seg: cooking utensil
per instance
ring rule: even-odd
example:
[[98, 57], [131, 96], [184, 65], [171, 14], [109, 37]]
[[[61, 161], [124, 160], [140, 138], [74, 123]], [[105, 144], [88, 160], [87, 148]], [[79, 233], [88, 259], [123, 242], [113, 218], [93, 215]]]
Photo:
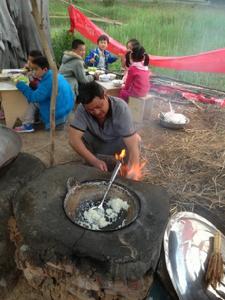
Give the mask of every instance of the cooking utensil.
[[136, 220], [139, 215], [140, 211], [140, 201], [138, 196], [131, 190], [124, 186], [117, 183], [113, 183], [109, 191], [110, 197], [114, 197], [122, 199], [127, 202], [129, 206], [128, 211], [123, 211], [119, 216], [116, 221], [100, 230], [96, 230], [88, 228], [85, 224], [81, 225], [79, 220], [83, 220], [84, 212], [88, 210], [93, 206], [100, 202], [99, 199], [103, 198], [105, 189], [108, 185], [108, 181], [102, 180], [93, 180], [82, 182], [77, 182], [73, 177], [69, 177], [67, 183], [68, 192], [64, 200], [64, 209], [66, 214], [70, 221], [80, 227], [94, 231], [108, 232], [118, 230], [125, 227], [129, 225]]
[[[167, 226], [164, 237], [164, 247], [166, 266], [171, 280], [180, 300], [206, 300], [225, 299], [225, 278], [222, 279], [219, 285], [215, 288], [211, 285], [207, 286], [204, 281], [206, 268], [212, 248], [213, 238], [218, 230], [216, 227], [207, 220], [194, 213], [188, 212], [180, 212], [171, 218]], [[221, 252], [224, 262], [225, 258], [225, 237], [221, 233]], [[225, 266], [223, 270], [225, 272]]]
[[113, 183], [120, 169], [122, 164], [121, 161], [117, 161], [117, 163], [115, 167], [109, 182], [108, 186], [104, 195], [101, 202], [98, 206], [95, 206], [90, 209], [94, 210], [99, 210], [99, 209], [103, 210], [103, 204]]

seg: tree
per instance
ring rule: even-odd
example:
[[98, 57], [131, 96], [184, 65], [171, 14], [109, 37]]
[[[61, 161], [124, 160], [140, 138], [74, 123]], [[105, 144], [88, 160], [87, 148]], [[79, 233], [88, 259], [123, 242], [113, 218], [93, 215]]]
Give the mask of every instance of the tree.
[[[30, 1], [18, 0], [1, 0], [0, 3], [0, 69], [7, 68], [15, 68], [22, 67], [26, 62], [29, 51], [36, 49], [40, 50], [42, 49], [35, 23], [33, 17], [31, 13], [32, 10]], [[39, 0], [39, 8], [43, 17], [43, 22], [45, 30], [48, 36], [48, 40], [50, 45], [49, 23], [48, 8], [48, 0], [45, 0], [41, 6]]]

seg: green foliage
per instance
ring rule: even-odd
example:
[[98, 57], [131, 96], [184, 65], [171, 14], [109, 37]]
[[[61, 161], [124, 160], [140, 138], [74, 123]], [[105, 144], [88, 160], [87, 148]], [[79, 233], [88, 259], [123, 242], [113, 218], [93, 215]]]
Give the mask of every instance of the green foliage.
[[60, 65], [64, 50], [70, 50], [71, 48], [72, 40], [74, 39], [73, 34], [70, 33], [64, 29], [60, 29], [62, 30], [54, 31], [54, 33], [52, 35], [52, 45], [55, 56], [55, 58], [58, 66], [59, 65]]
[[[111, 25], [102, 23], [96, 24], [99, 26], [115, 39], [124, 44], [131, 38], [137, 38], [144, 46], [147, 52], [153, 55], [166, 56], [177, 56], [190, 55], [225, 47], [225, 10], [215, 6], [208, 6], [177, 4], [167, 4], [166, 1], [160, 1], [156, 4], [145, 1], [135, 1], [127, 0], [125, 4], [123, 1], [116, 1], [114, 6], [106, 7], [99, 1], [78, 1], [78, 6], [92, 11], [98, 15], [123, 22], [122, 26]], [[156, 68], [152, 70], [158, 74], [172, 76], [178, 79], [208, 86], [225, 90], [225, 81], [224, 75], [187, 72], [180, 72], [166, 69]], [[53, 46], [58, 63], [68, 42], [68, 36], [65, 29], [69, 29], [69, 20], [62, 19], [61, 27], [55, 20], [51, 20], [51, 25], [53, 29]], [[82, 38], [86, 43], [87, 51], [95, 46], [76, 33], [76, 37]], [[60, 9], [57, 5], [57, 11], [65, 15], [67, 7], [62, 5]], [[119, 61], [112, 65], [112, 68], [117, 70], [121, 67]], [[60, 1], [49, 1], [54, 2], [59, 5]], [[90, 15], [86, 10], [85, 15]], [[49, 14], [53, 14], [51, 10]]]

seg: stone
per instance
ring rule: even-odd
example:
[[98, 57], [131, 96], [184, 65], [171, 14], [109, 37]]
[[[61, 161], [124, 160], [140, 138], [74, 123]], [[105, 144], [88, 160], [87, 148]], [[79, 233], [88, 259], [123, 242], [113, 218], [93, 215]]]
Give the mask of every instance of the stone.
[[[79, 182], [96, 179], [109, 179], [111, 174], [101, 172], [94, 168], [75, 163], [71, 163], [46, 169], [40, 177], [36, 178], [25, 187], [16, 197], [13, 202], [14, 211], [18, 229], [23, 238], [23, 243], [27, 246], [26, 251], [22, 251], [19, 255], [23, 265], [31, 265], [33, 269], [38, 268], [45, 270], [57, 265], [62, 264], [64, 271], [57, 267], [55, 270], [64, 276], [74, 277], [75, 285], [69, 287], [78, 294], [78, 290], [86, 290], [78, 285], [79, 278], [85, 279], [90, 293], [94, 292], [93, 286], [97, 285], [96, 296], [104, 291], [104, 297], [99, 299], [107, 299], [114, 289], [116, 297], [122, 291], [127, 297], [117, 299], [143, 299], [151, 284], [153, 274], [157, 265], [160, 253], [163, 235], [168, 218], [169, 209], [167, 192], [160, 187], [147, 183], [118, 178], [117, 183], [121, 184], [137, 195], [141, 203], [141, 209], [137, 220], [125, 228], [110, 232], [96, 232], [84, 229], [72, 223], [67, 217], [63, 209], [63, 202], [67, 192], [66, 184], [69, 177], [73, 177], [75, 181]], [[64, 265], [70, 265], [74, 267], [74, 272], [66, 275]], [[134, 297], [129, 294], [128, 289], [133, 293]], [[31, 271], [26, 270], [27, 274], [31, 275]], [[111, 281], [113, 288], [108, 288]], [[137, 291], [141, 296], [137, 297]], [[93, 299], [89, 297], [84, 299]]]

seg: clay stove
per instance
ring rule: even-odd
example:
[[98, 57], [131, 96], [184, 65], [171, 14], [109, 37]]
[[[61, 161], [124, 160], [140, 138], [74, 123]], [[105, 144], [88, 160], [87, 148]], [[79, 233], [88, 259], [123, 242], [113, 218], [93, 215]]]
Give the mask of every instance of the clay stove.
[[[96, 169], [77, 164], [69, 164], [48, 169], [20, 192], [15, 203], [15, 217], [18, 229], [22, 237], [17, 243], [17, 265], [23, 272], [28, 281], [32, 286], [41, 290], [44, 296], [51, 295], [49, 299], [100, 300], [114, 300], [118, 299], [131, 300], [140, 300], [144, 299], [153, 281], [153, 277], [160, 254], [163, 235], [168, 218], [168, 208], [167, 195], [163, 189], [148, 183], [131, 181], [121, 178], [117, 179], [115, 184], [121, 187], [111, 193], [125, 193], [132, 196], [132, 212], [129, 220], [123, 228], [117, 230], [103, 231], [98, 232], [82, 228], [73, 223], [64, 213], [63, 204], [66, 193], [66, 183], [69, 177], [73, 177], [74, 182], [84, 183], [95, 180], [104, 182], [109, 179], [110, 174], [97, 171]], [[104, 191], [92, 190], [93, 195]]]

